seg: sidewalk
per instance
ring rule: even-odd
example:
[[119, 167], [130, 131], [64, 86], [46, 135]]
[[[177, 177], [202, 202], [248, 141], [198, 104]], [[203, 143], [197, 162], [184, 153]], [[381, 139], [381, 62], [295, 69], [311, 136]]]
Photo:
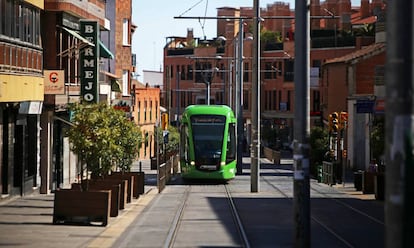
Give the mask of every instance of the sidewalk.
[[[109, 224], [105, 227], [97, 226], [61, 225], [52, 225], [54, 194], [34, 194], [21, 197], [15, 197], [0, 201], [0, 247], [57, 247], [61, 248], [86, 247], [110, 247], [101, 243], [111, 244], [134, 219], [152, 198], [157, 195], [156, 182], [156, 171], [150, 170], [150, 161], [145, 159], [142, 163], [142, 170], [145, 174], [145, 193], [138, 199], [134, 199], [131, 203], [127, 204], [126, 209], [121, 211], [118, 217], [110, 218]], [[137, 162], [132, 166], [132, 171], [139, 171], [139, 163]]]

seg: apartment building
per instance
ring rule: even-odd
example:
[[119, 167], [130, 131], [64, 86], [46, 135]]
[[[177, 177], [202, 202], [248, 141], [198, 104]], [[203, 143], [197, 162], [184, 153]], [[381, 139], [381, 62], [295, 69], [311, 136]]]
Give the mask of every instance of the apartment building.
[[133, 86], [131, 91], [134, 97], [134, 103], [132, 111], [133, 119], [136, 124], [140, 127], [143, 138], [143, 142], [141, 145], [139, 152], [139, 159], [149, 159], [155, 156], [157, 151], [156, 142], [156, 126], [159, 125], [160, 121], [162, 109], [160, 105], [160, 94], [161, 92], [159, 87], [151, 87], [148, 83], [144, 85], [133, 79]]
[[43, 0], [32, 0], [20, 1], [0, 0], [0, 139], [0, 189], [2, 197], [32, 193], [39, 183], [38, 173], [40, 160], [39, 155], [40, 151], [39, 144], [39, 130], [40, 115], [44, 98], [43, 59], [43, 52], [41, 40], [41, 13], [44, 7]]
[[[205, 104], [209, 98], [210, 104], [227, 104], [235, 110], [236, 94], [240, 94], [245, 137], [249, 138], [249, 126], [251, 122], [252, 53], [251, 26], [252, 8], [246, 7], [235, 8], [225, 7], [217, 9], [217, 16], [230, 18], [217, 19], [217, 37], [209, 39], [195, 37], [190, 28], [186, 37], [167, 37], [164, 53], [164, 88], [163, 101], [173, 121], [178, 119], [184, 108], [190, 104]], [[326, 16], [326, 18], [311, 18], [310, 83], [310, 107], [311, 125], [325, 126], [329, 109], [326, 102], [328, 91], [320, 91], [324, 64], [330, 60], [351, 54], [374, 42], [375, 34], [360, 34], [361, 30], [370, 25], [375, 27], [377, 19], [384, 7], [382, 1], [373, 0], [370, 4], [369, 0], [361, 0], [361, 7], [351, 6], [351, 0], [331, 1], [312, 0], [311, 5], [311, 16]], [[295, 103], [294, 66], [295, 53], [294, 44], [294, 13], [288, 3], [276, 2], [261, 10], [261, 16], [265, 19], [261, 26], [262, 33], [261, 37], [260, 96], [261, 124], [263, 128], [279, 129], [281, 134], [280, 144], [285, 146], [291, 143], [293, 136]], [[287, 19], [275, 18], [286, 15]], [[238, 38], [241, 31], [242, 39]], [[364, 36], [359, 38], [357, 43], [357, 36]]]
[[[105, 1], [101, 0], [75, 1], [51, 0], [45, 0], [42, 18], [42, 36], [44, 52], [44, 60], [45, 78], [53, 78], [55, 74], [58, 79], [54, 83], [54, 87], [45, 88], [45, 92], [41, 123], [41, 175], [40, 193], [47, 193], [58, 188], [67, 186], [78, 179], [80, 168], [79, 160], [70, 150], [69, 141], [65, 134], [65, 130], [71, 125], [68, 107], [70, 103], [82, 101], [93, 102], [104, 102], [116, 106], [131, 105], [130, 74], [134, 69], [132, 62], [131, 44], [132, 34], [135, 27], [131, 22], [132, 9], [130, 0]], [[126, 112], [127, 116], [131, 117], [131, 112]], [[122, 108], [127, 111], [132, 108]]]

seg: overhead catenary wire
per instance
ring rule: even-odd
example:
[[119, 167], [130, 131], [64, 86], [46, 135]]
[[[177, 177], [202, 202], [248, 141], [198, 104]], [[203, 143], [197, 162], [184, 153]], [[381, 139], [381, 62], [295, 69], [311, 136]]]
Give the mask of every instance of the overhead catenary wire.
[[[207, 18], [208, 20], [207, 16], [208, 4], [208, 0], [206, 0], [206, 3], [204, 13], [204, 17], [200, 17], [199, 16], [198, 21], [201, 27], [203, 33], [203, 37], [206, 38], [205, 31], [205, 23]], [[202, 2], [205, 0], [201, 0], [199, 1], [193, 5], [177, 17], [180, 18], [186, 18], [182, 16], [187, 13]], [[203, 20], [203, 22], [200, 21]]]

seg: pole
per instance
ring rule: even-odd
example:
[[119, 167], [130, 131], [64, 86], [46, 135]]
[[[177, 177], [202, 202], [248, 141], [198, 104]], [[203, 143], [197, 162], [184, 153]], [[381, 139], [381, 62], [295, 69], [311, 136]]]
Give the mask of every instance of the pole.
[[228, 103], [230, 107], [230, 108], [234, 110], [233, 93], [233, 61], [229, 61], [229, 71], [228, 80], [229, 84], [228, 99]]
[[243, 130], [243, 102], [242, 98], [243, 86], [243, 35], [243, 19], [240, 19], [239, 22], [238, 46], [238, 53], [237, 66], [237, 85], [236, 89], [237, 89], [236, 95], [237, 101], [236, 105], [237, 113], [236, 112], [237, 120], [237, 163], [236, 167], [238, 176], [242, 174], [242, 168], [243, 164], [242, 160], [243, 156], [242, 151], [243, 153], [243, 135], [244, 137]]
[[179, 126], [178, 121], [179, 123], [180, 106], [180, 91], [179, 93], [180, 85], [179, 87], [181, 75], [181, 71], [177, 71], [176, 78], [176, 117], [176, 124], [177, 128]]
[[166, 84], [167, 86], [165, 90], [165, 95], [166, 99], [165, 103], [167, 108], [168, 113], [167, 111], [169, 118], [171, 115], [171, 73], [170, 68], [168, 65], [166, 68]]
[[211, 82], [209, 81], [205, 84], [207, 84], [207, 93], [206, 91], [207, 97], [207, 105], [210, 105], [210, 88]]
[[254, 18], [253, 19], [253, 36], [254, 42], [253, 42], [252, 81], [252, 110], [251, 139], [252, 143], [251, 152], [251, 192], [259, 192], [259, 184], [260, 166], [258, 156], [260, 156], [260, 139], [259, 141], [260, 133], [260, 116], [259, 118], [260, 110], [260, 95], [259, 97], [260, 89], [260, 46], [260, 13], [259, 0], [254, 0], [253, 3]]
[[295, 18], [296, 22], [295, 43], [295, 61], [294, 65], [295, 77], [295, 115], [294, 138], [294, 152], [293, 156], [294, 160], [294, 205], [294, 221], [295, 225], [294, 238], [295, 247], [310, 247], [310, 196], [309, 173], [309, 161], [310, 151], [309, 138], [310, 134], [309, 101], [309, 87], [310, 83], [309, 72], [309, 49], [310, 45], [309, 24], [310, 18], [308, 6], [309, 6], [309, 0], [304, 1], [295, 0]]
[[413, 111], [414, 101], [412, 93], [414, 89], [413, 80], [413, 53], [414, 49], [413, 44], [413, 1], [395, 0], [387, 3], [386, 31], [387, 47], [385, 74], [386, 107], [385, 118], [386, 151], [385, 190], [386, 195], [385, 202], [385, 224], [386, 230], [385, 247], [414, 247], [414, 216], [413, 212], [414, 206], [414, 189], [412, 182], [414, 177], [413, 144], [414, 122]]

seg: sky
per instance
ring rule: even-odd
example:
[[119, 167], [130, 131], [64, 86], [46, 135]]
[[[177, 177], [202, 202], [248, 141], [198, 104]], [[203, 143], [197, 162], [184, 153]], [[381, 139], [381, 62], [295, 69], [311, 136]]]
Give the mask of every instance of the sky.
[[[163, 0], [152, 0], [148, 1], [138, 0], [132, 0], [132, 23], [138, 26], [132, 38], [132, 52], [136, 54], [137, 58], [137, 69], [136, 73], [138, 80], [143, 81], [142, 70], [161, 71], [163, 66], [163, 48], [166, 43], [166, 37], [173, 36], [186, 36], [188, 28], [192, 28], [194, 33], [194, 37], [205, 37], [208, 39], [216, 37], [216, 20], [180, 19], [173, 18], [178, 16], [197, 17], [203, 16], [212, 17], [217, 16], [217, 8], [222, 7], [253, 7], [253, 0], [179, 0], [175, 1]], [[269, 4], [276, 2], [282, 2], [289, 3], [290, 8], [294, 10], [295, 0], [259, 0], [260, 7], [264, 8]], [[360, 0], [352, 0], [352, 6], [360, 6]]]

